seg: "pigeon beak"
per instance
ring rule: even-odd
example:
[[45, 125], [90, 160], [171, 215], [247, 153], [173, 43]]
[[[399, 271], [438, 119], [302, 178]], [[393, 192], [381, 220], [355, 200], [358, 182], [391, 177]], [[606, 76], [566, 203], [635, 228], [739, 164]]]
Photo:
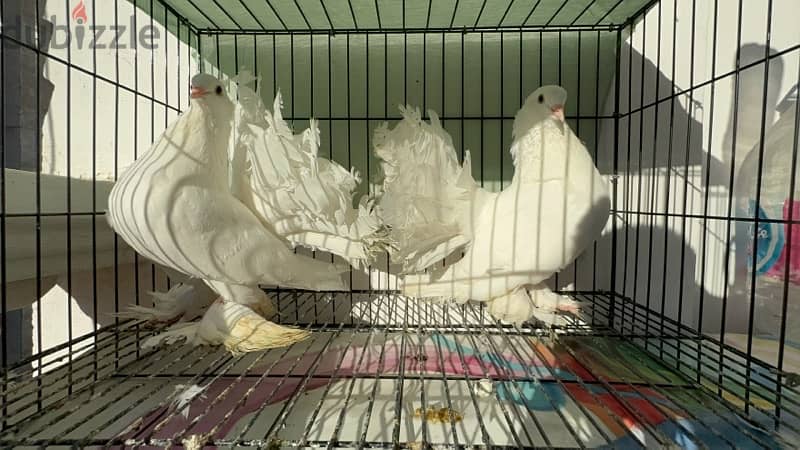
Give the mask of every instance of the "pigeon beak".
[[551, 107], [551, 112], [553, 117], [557, 119], [561, 122], [563, 123], [565, 120], [563, 108], [563, 105], [555, 105]]
[[201, 98], [208, 94], [208, 93], [205, 89], [198, 87], [192, 86], [190, 91], [190, 95], [192, 99], [196, 99]]

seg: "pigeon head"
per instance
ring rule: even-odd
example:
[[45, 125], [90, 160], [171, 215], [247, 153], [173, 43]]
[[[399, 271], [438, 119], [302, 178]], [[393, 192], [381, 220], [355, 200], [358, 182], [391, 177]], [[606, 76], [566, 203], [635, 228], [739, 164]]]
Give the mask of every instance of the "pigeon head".
[[564, 108], [567, 98], [567, 91], [560, 86], [552, 85], [547, 86], [543, 86], [534, 91], [526, 100], [522, 108], [516, 116], [514, 125], [513, 132], [515, 138], [524, 136], [528, 131], [536, 125], [546, 120], [555, 120], [563, 132], [565, 119], [564, 114]]
[[216, 117], [224, 117], [233, 113], [233, 104], [228, 97], [222, 82], [212, 75], [206, 74], [198, 74], [192, 78], [191, 82], [190, 95], [193, 103], [199, 104], [208, 107]]

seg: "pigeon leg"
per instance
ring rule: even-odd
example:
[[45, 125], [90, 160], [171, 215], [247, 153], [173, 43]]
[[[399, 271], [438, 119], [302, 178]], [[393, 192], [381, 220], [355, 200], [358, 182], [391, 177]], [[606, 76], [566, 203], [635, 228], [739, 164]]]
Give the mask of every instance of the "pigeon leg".
[[506, 323], [511, 323], [519, 325], [528, 320], [534, 318], [552, 327], [557, 324], [560, 314], [565, 312], [575, 314], [580, 311], [580, 303], [566, 296], [556, 294], [544, 284], [539, 284], [528, 288], [520, 287], [511, 291], [505, 295], [489, 300], [489, 311], [492, 316]]
[[491, 315], [502, 322], [513, 324], [520, 326], [526, 321], [533, 317], [536, 309], [536, 307], [524, 287], [519, 287], [502, 296], [493, 299], [489, 301], [488, 310]]
[[567, 296], [561, 295], [554, 292], [544, 284], [538, 284], [528, 288], [527, 291], [535, 307], [534, 316], [539, 320], [553, 327], [561, 322], [559, 319], [562, 313], [579, 314], [581, 305], [580, 303]]
[[244, 353], [289, 346], [309, 337], [310, 333], [304, 330], [279, 325], [265, 319], [249, 307], [221, 299], [214, 303], [202, 320], [198, 332], [200, 339], [211, 344], [223, 344], [233, 355], [239, 355]]
[[259, 287], [228, 285], [212, 281], [207, 283], [222, 296], [207, 311], [199, 325], [198, 334], [200, 340], [212, 345], [224, 345], [231, 353], [236, 354], [288, 346], [308, 338], [310, 333], [304, 330], [279, 325], [264, 319], [273, 315], [276, 310], [270, 298]]

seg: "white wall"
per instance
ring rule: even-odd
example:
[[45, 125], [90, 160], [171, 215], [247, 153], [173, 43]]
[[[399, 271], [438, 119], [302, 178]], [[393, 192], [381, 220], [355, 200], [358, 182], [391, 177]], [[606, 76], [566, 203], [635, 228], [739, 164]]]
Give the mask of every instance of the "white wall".
[[[645, 305], [649, 296], [652, 309], [660, 312], [663, 297], [666, 315], [677, 319], [679, 298], [683, 296], [682, 322], [698, 327], [701, 292], [704, 298], [703, 331], [715, 334], [720, 328], [723, 295], [728, 297], [727, 332], [746, 332], [748, 301], [743, 289], [746, 267], [735, 261], [744, 254], [740, 238], [746, 229], [732, 225], [731, 232], [739, 247], [728, 245], [726, 220], [680, 219], [682, 214], [693, 215], [727, 216], [731, 164], [738, 177], [738, 165], [758, 142], [761, 130], [764, 87], [764, 63], [741, 72], [737, 130], [732, 128], [735, 77], [727, 74], [735, 70], [737, 47], [738, 0], [720, 0], [716, 17], [717, 33], [714, 37], [714, 1], [696, 2], [693, 27], [691, 0], [661, 0], [661, 33], [658, 37], [659, 9], [654, 8], [637, 24], [622, 53], [621, 110], [635, 112], [620, 121], [619, 165], [621, 175], [617, 208], [621, 210], [676, 214], [670, 218], [631, 214], [621, 216], [617, 265], [617, 287], [624, 286], [624, 293]], [[741, 35], [742, 65], [765, 59], [767, 17], [765, 1], [744, 1], [743, 5]], [[776, 104], [798, 81], [799, 50], [795, 49], [770, 61], [766, 121], [767, 127], [777, 119]], [[773, 0], [770, 54], [784, 51], [800, 44], [800, 29], [795, 25], [799, 7], [795, 0]], [[659, 82], [658, 98], [708, 82], [716, 77], [721, 79], [692, 91], [691, 105], [688, 93], [675, 99], [674, 119], [670, 119], [670, 101], [660, 103], [657, 120], [653, 106], [637, 113], [640, 104], [650, 105], [656, 97], [655, 86]], [[604, 141], [613, 149], [613, 128], [604, 129]], [[730, 277], [723, 276], [726, 257], [729, 252]], [[734, 132], [736, 136], [736, 159], [731, 157]], [[671, 143], [671, 165], [667, 161]], [[691, 54], [694, 32], [694, 59]], [[673, 31], [677, 37], [673, 46]]]
[[[189, 77], [197, 71], [195, 55], [188, 44], [189, 29], [156, 5], [153, 16], [127, 1], [85, 0], [88, 22], [80, 26], [67, 11], [79, 2], [39, 2], [40, 31], [42, 53], [37, 70], [35, 51], [6, 41], [6, 74], [19, 76], [6, 81], [6, 104], [17, 103], [19, 108], [7, 106], [6, 146], [9, 152], [18, 151], [31, 162], [21, 165], [21, 171], [6, 170], [8, 213], [29, 214], [36, 213], [36, 140], [41, 142], [41, 212], [52, 215], [41, 218], [41, 307], [36, 306], [36, 280], [35, 218], [8, 218], [8, 296], [10, 309], [30, 308], [34, 311], [32, 333], [28, 347], [34, 354], [91, 331], [96, 327], [111, 324], [116, 302], [121, 309], [137, 300], [148, 304], [147, 290], [165, 287], [165, 276], [142, 261], [138, 268], [140, 283], [136, 289], [134, 254], [118, 239], [115, 261], [114, 236], [101, 213], [94, 222], [89, 215], [73, 215], [68, 236], [66, 213], [105, 212], [106, 200], [116, 173], [121, 173], [188, 104]], [[15, 24], [14, 17], [31, 26], [36, 23], [35, 1], [6, 1], [4, 33], [34, 46], [34, 40]], [[130, 39], [153, 25], [157, 38], [135, 44]], [[114, 47], [116, 33], [110, 27], [118, 25], [127, 27]], [[36, 92], [40, 97], [41, 124], [36, 122]], [[71, 282], [67, 273], [68, 251], [71, 255]], [[67, 205], [67, 184], [71, 185], [71, 206]], [[72, 328], [68, 327], [67, 313], [72, 313]], [[144, 44], [151, 42], [156, 46], [151, 50]], [[73, 37], [66, 47], [68, 33]], [[89, 26], [96, 26], [94, 37]], [[7, 127], [18, 126], [16, 133]], [[82, 30], [83, 42], [78, 37]]]

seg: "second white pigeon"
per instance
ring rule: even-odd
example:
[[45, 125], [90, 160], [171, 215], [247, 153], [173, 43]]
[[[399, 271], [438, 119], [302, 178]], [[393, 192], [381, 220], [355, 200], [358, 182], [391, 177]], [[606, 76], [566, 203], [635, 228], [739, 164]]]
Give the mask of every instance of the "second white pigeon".
[[473, 180], [469, 151], [465, 155], [463, 165], [459, 165], [452, 139], [440, 125], [436, 113], [430, 112], [431, 123], [422, 121], [419, 111], [402, 108], [403, 120], [394, 128], [383, 127], [375, 133], [375, 152], [382, 162], [385, 177], [380, 207], [398, 248], [392, 258], [404, 267], [403, 293], [417, 297], [489, 302], [489, 313], [501, 320], [518, 324], [535, 316], [551, 322], [553, 314], [561, 310], [577, 311], [579, 305], [570, 298], [553, 293], [543, 282], [570, 263], [598, 237], [608, 219], [610, 206], [608, 183], [599, 173], [585, 146], [565, 122], [563, 109], [568, 94], [560, 86], [543, 86], [530, 95], [515, 118], [511, 151], [515, 168], [512, 182], [500, 193], [488, 192]]

